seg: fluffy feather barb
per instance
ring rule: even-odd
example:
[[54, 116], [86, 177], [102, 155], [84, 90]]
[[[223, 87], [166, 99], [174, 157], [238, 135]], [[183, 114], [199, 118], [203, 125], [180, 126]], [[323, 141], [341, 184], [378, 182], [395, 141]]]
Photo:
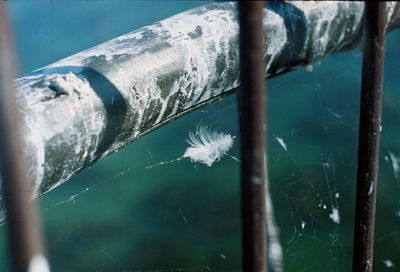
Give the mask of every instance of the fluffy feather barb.
[[201, 126], [197, 128], [196, 133], [189, 132], [189, 138], [187, 141], [190, 146], [186, 150], [183, 157], [188, 158], [194, 162], [198, 162], [211, 166], [214, 162], [219, 160], [222, 156], [226, 154], [228, 150], [232, 147], [234, 138], [229, 134], [220, 133], [215, 131], [210, 130], [206, 127]]

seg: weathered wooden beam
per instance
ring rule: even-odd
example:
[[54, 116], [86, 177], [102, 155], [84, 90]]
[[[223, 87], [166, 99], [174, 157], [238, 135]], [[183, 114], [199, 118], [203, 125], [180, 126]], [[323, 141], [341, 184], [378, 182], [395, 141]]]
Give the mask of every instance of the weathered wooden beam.
[[[23, 120], [23, 135], [25, 142], [25, 155], [29, 163], [29, 173], [33, 180], [33, 195], [37, 196], [63, 183], [75, 173], [132, 142], [152, 130], [184, 114], [234, 91], [239, 85], [239, 49], [237, 7], [235, 3], [217, 3], [196, 8], [122, 36], [39, 69], [16, 80], [18, 107]], [[266, 5], [266, 17], [264, 28], [267, 33], [266, 68], [266, 76], [273, 76], [324, 57], [330, 54], [357, 46], [360, 42], [362, 34], [362, 21], [364, 6], [363, 2], [273, 2]], [[400, 26], [400, 4], [394, 2], [387, 5], [388, 31]], [[4, 204], [0, 199], [0, 212]]]

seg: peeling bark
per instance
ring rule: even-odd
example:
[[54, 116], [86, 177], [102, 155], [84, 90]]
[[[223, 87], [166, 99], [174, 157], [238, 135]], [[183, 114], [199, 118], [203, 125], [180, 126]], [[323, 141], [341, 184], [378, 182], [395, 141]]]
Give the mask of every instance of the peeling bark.
[[[194, 109], [216, 100], [230, 93], [239, 86], [238, 18], [235, 3], [217, 3], [196, 8], [127, 34], [39, 69], [16, 80], [17, 100], [23, 121], [23, 136], [26, 143], [26, 157], [30, 167], [29, 174], [34, 179], [33, 192], [35, 197], [52, 189], [67, 180], [75, 173], [132, 142], [152, 130]], [[364, 6], [362, 2], [272, 2], [266, 5], [265, 24], [267, 49], [265, 53], [266, 61], [266, 76], [271, 77], [312, 62], [333, 53], [355, 47], [360, 43], [362, 36], [362, 22]], [[388, 3], [388, 31], [400, 27], [400, 3]], [[3, 204], [0, 198], [0, 222], [2, 217]]]

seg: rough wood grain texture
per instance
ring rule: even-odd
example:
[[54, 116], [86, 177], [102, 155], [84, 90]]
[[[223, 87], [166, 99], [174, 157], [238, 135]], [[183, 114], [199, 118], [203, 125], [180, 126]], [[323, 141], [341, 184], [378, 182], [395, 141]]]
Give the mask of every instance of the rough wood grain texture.
[[[122, 36], [44, 67], [16, 80], [17, 98], [23, 122], [23, 134], [26, 144], [26, 157], [30, 167], [29, 174], [34, 178], [33, 193], [37, 197], [67, 180], [75, 173], [130, 143], [144, 134], [196, 108], [216, 100], [229, 93], [239, 86], [239, 57], [237, 7], [232, 3], [216, 3], [196, 8]], [[266, 75], [270, 77], [290, 70], [297, 66], [306, 64], [336, 52], [358, 46], [362, 37], [362, 21], [364, 6], [362, 2], [273, 2], [266, 6], [265, 30], [267, 34]], [[400, 3], [388, 3], [388, 30], [400, 27]], [[3, 205], [0, 199], [0, 219]]]

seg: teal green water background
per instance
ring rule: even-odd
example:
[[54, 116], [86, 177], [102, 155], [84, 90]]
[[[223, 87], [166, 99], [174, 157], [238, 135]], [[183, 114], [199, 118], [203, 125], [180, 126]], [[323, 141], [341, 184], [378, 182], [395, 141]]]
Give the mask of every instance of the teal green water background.
[[[182, 156], [186, 148], [189, 131], [194, 131], [198, 124], [235, 136], [234, 146], [228, 154], [238, 157], [239, 141], [236, 96], [232, 95], [187, 115], [153, 132], [77, 175], [68, 182], [40, 198], [40, 208], [52, 271], [211, 271], [232, 272], [241, 270], [239, 195], [239, 163], [227, 156], [210, 167], [184, 160], [158, 165], [159, 162], [172, 161]], [[355, 181], [361, 63], [361, 53], [358, 49], [335, 55], [313, 64], [313, 71], [308, 73], [304, 67], [268, 81], [268, 158], [270, 185], [277, 220], [280, 230], [286, 271], [350, 271], [351, 263], [354, 211]], [[204, 3], [180, 1], [43, 1], [8, 1], [8, 7], [13, 26], [21, 73], [27, 72], [125, 33]], [[379, 179], [375, 250], [375, 271], [400, 271], [400, 181], [393, 168], [400, 159], [400, 31], [389, 33], [387, 40], [381, 153], [380, 158], [381, 170]], [[0, 226], [0, 271], [9, 271], [9, 258], [7, 250], [6, 226]], [[335, 223], [329, 216], [333, 208], [339, 209], [340, 223]], [[281, 138], [288, 146], [286, 151], [276, 139]]]

